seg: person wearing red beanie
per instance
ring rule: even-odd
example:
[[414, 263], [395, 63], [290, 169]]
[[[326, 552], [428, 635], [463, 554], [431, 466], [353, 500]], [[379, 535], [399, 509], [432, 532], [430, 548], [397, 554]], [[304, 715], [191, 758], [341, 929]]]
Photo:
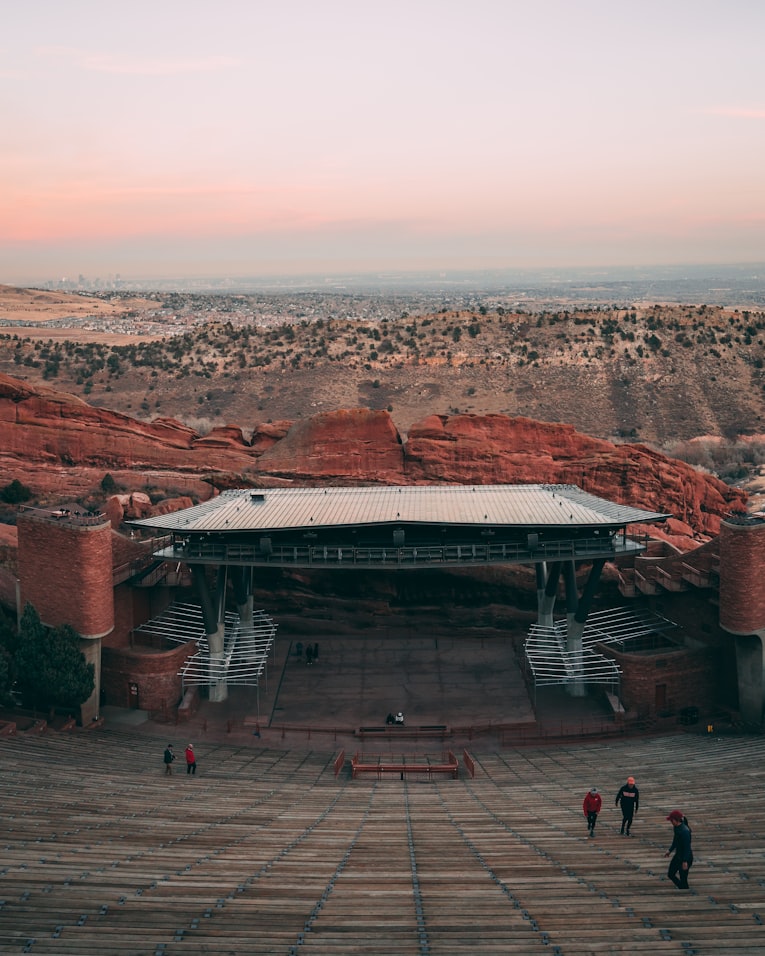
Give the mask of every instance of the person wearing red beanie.
[[615, 806], [621, 806], [622, 815], [621, 834], [629, 836], [632, 823], [639, 806], [639, 792], [634, 777], [629, 776], [626, 783], [620, 788], [616, 795]]

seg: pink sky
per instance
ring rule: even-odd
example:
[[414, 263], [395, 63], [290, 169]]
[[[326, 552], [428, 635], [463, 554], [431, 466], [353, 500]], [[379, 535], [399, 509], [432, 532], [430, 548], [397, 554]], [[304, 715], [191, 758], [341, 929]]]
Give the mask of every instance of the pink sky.
[[247, 0], [135, 2], [119, 8], [89, 0], [31, 0], [7, 12], [0, 40], [0, 282], [20, 283], [67, 274], [106, 275], [263, 274], [294, 271], [486, 265], [544, 266], [763, 261], [765, 257], [765, 85], [760, 74], [765, 5], [746, 0], [646, 0], [639, 4], [608, 0], [541, 0], [533, 4], [504, 0], [394, 0], [384, 5], [336, 0], [266, 4]]

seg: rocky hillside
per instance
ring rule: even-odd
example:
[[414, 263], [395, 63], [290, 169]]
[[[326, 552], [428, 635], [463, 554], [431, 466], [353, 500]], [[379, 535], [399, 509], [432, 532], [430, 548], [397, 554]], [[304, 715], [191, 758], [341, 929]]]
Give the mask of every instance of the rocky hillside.
[[[578, 431], [608, 440], [636, 439], [663, 448], [668, 442], [710, 436], [732, 440], [765, 432], [765, 313], [719, 307], [663, 305], [527, 311], [490, 302], [473, 310], [369, 319], [288, 316], [261, 326], [255, 321], [212, 321], [162, 339], [114, 342], [114, 336], [82, 341], [82, 331], [46, 339], [44, 330], [7, 329], [0, 337], [0, 370], [36, 386], [46, 384], [87, 399], [88, 403], [148, 421], [164, 417], [185, 423], [199, 433], [234, 422], [247, 436], [273, 420], [308, 420], [318, 412], [360, 407], [388, 411], [402, 436], [428, 415], [493, 414], [572, 424]], [[130, 321], [140, 333], [140, 310], [131, 302]]]
[[310, 418], [257, 425], [248, 438], [238, 426], [221, 427], [203, 435], [169, 418], [148, 423], [89, 405], [84, 400], [47, 388], [35, 388], [17, 379], [0, 375], [0, 487], [15, 481], [31, 490], [38, 500], [92, 502], [121, 489], [125, 506], [130, 508], [130, 492], [143, 492], [142, 503], [180, 495], [190, 500], [208, 497], [212, 486], [266, 486], [278, 483], [385, 483], [392, 484], [457, 483], [572, 483], [600, 496], [674, 515], [669, 534], [702, 538], [717, 532], [721, 515], [745, 507], [745, 495], [715, 478], [635, 443], [616, 444], [580, 433], [570, 426], [501, 415], [430, 415], [411, 425], [406, 437], [400, 433], [388, 411], [359, 408], [317, 413]]

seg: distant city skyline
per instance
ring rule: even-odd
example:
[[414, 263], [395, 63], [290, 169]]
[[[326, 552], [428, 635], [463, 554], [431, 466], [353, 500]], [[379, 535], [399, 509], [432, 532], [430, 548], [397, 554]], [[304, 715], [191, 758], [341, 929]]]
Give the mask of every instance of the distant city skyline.
[[765, 256], [765, 92], [760, 67], [765, 5], [749, 0], [645, 0], [640, 5], [620, 0], [540, 0], [536, 5], [509, 0], [392, 0], [383, 6], [340, 0], [288, 0], [278, 5], [239, 0], [135, 1], [122, 9], [87, 0], [31, 0], [8, 11], [0, 41], [0, 97], [0, 283], [23, 284], [60, 276], [265, 276], [452, 269], [596, 268], [761, 262]]

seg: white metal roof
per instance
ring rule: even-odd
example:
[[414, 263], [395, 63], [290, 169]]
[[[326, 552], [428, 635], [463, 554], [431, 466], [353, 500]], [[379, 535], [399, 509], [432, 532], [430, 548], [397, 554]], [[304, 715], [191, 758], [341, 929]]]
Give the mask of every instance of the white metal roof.
[[180, 534], [248, 532], [265, 532], [278, 530], [390, 524], [484, 525], [494, 527], [621, 527], [627, 524], [664, 521], [669, 515], [618, 504], [585, 492], [574, 485], [459, 485], [340, 487], [282, 487], [225, 491], [211, 500], [181, 511], [140, 520], [131, 524]]

